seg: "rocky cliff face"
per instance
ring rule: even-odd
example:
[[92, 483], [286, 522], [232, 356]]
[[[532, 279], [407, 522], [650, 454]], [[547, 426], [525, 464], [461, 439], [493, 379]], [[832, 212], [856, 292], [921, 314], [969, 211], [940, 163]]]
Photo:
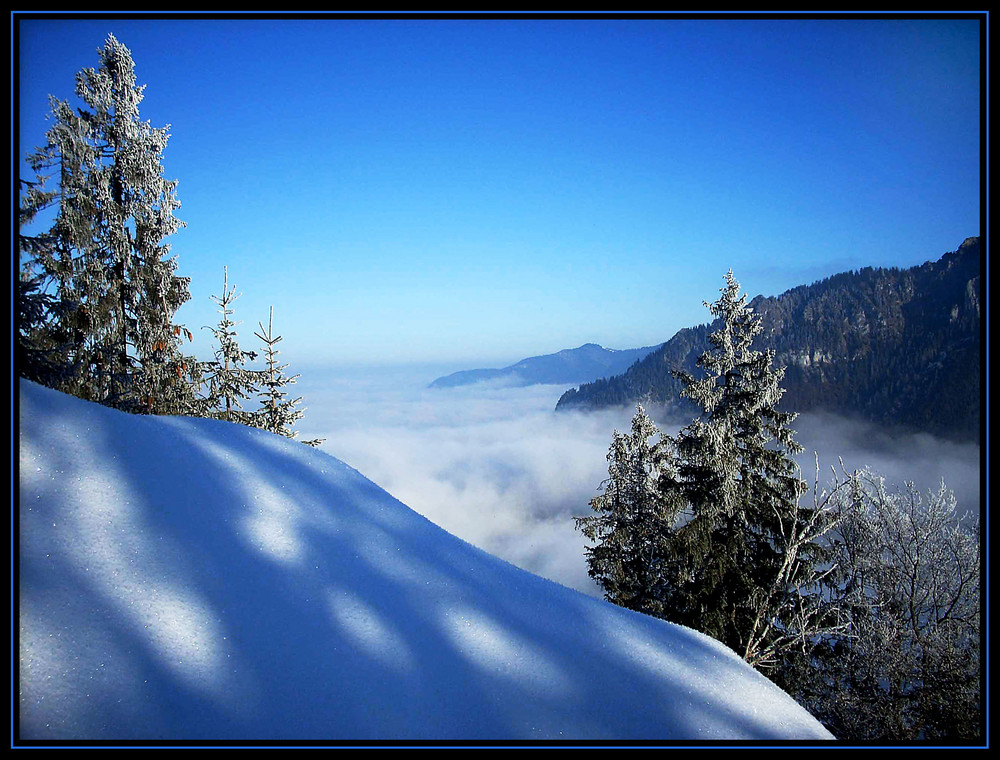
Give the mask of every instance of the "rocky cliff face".
[[[940, 260], [909, 269], [865, 269], [839, 274], [814, 284], [795, 288], [777, 297], [756, 297], [750, 304], [762, 317], [763, 330], [756, 347], [774, 350], [776, 364], [786, 366], [784, 408], [799, 412], [819, 409], [963, 440], [978, 439], [980, 424], [980, 241], [978, 237], [965, 240], [957, 251], [945, 254]], [[600, 407], [636, 403], [640, 398], [685, 412], [691, 410], [679, 396], [680, 386], [671, 371], [681, 369], [697, 374], [694, 361], [706, 349], [711, 324], [679, 331], [671, 340], [622, 375], [568, 391], [560, 400], [557, 409]]]

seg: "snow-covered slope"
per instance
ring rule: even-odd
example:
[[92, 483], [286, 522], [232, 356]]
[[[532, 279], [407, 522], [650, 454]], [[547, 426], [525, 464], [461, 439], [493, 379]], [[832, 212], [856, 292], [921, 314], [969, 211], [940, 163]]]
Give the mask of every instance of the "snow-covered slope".
[[829, 739], [830, 735], [797, 704], [727, 649], [695, 632], [627, 611], [524, 572], [446, 533], [344, 464], [318, 450], [260, 431], [211, 420], [130, 416], [20, 381], [19, 643], [19, 726], [21, 739], [526, 740]]

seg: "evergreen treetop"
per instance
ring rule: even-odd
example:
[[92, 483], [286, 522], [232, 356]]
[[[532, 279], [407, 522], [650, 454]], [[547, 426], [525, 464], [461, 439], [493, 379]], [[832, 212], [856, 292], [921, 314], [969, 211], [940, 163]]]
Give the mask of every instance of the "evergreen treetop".
[[[710, 348], [697, 359], [702, 378], [679, 373], [684, 393], [702, 412], [662, 450], [672, 465], [663, 471], [660, 489], [687, 504], [691, 518], [672, 532], [670, 571], [665, 575], [668, 618], [710, 634], [749, 658], [749, 645], [767, 646], [756, 638], [762, 604], [776, 610], [784, 607], [784, 596], [795, 593], [794, 584], [775, 590], [774, 581], [782, 574], [790, 535], [800, 535], [811, 513], [799, 507], [799, 499], [806, 489], [792, 455], [801, 450], [789, 425], [796, 415], [778, 411], [783, 369], [772, 367], [773, 352], [753, 350], [752, 343], [760, 331], [760, 318], [749, 308], [731, 271], [716, 303], [705, 304], [719, 321], [717, 329], [709, 335]], [[798, 546], [797, 563], [806, 570], [813, 559], [808, 546]], [[782, 622], [769, 619], [768, 626], [776, 636]]]
[[803, 589], [814, 582], [821, 552], [815, 540], [830, 527], [824, 509], [798, 503], [806, 489], [792, 455], [800, 451], [790, 425], [795, 415], [778, 410], [783, 370], [772, 366], [773, 353], [752, 348], [760, 329], [760, 319], [747, 304], [731, 271], [717, 301], [706, 305], [717, 319], [706, 348], [697, 361], [701, 377], [677, 372], [685, 396], [698, 408], [700, 414], [674, 436], [662, 435], [654, 445], [648, 440], [658, 431], [639, 405], [630, 437], [615, 432], [608, 456], [609, 474], [602, 494], [590, 502], [595, 515], [575, 518], [577, 526], [594, 545], [586, 549], [590, 575], [601, 585], [610, 601], [699, 630], [725, 643], [758, 667], [779, 660], [783, 649], [801, 644], [823, 623]]
[[[75, 91], [83, 107], [75, 108], [65, 101], [50, 97], [53, 124], [46, 135], [47, 143], [27, 157], [37, 179], [22, 184], [21, 215], [22, 226], [47, 208], [55, 210], [51, 228], [39, 234], [21, 233], [22, 263], [27, 281], [37, 280], [39, 289], [54, 299], [47, 318], [38, 324], [31, 340], [50, 355], [58, 351], [64, 378], [55, 385], [76, 395], [132, 411], [179, 413], [188, 412], [193, 395], [188, 358], [181, 353], [181, 340], [192, 335], [173, 320], [177, 309], [189, 299], [188, 279], [176, 275], [176, 264], [164, 240], [184, 225], [173, 215], [177, 208], [176, 183], [163, 178], [162, 156], [169, 128], [155, 129], [138, 115], [144, 87], [138, 86], [131, 54], [112, 34], [98, 52], [101, 65], [78, 72]], [[55, 187], [46, 190], [47, 180], [54, 180]]]
[[663, 614], [658, 575], [664, 546], [662, 539], [676, 515], [657, 487], [659, 441], [651, 441], [661, 433], [641, 405], [637, 405], [629, 435], [615, 430], [608, 454], [608, 477], [602, 485], [603, 492], [589, 502], [594, 514], [574, 518], [577, 528], [594, 544], [585, 549], [590, 576], [603, 588], [607, 600], [624, 607], [653, 615]]
[[263, 405], [258, 413], [259, 419], [258, 426], [271, 432], [294, 438], [298, 435], [291, 427], [303, 416], [303, 411], [296, 408], [301, 402], [301, 398], [288, 398], [284, 387], [295, 383], [300, 375], [288, 376], [284, 371], [288, 365], [278, 363], [277, 357], [279, 353], [276, 347], [283, 337], [273, 335], [273, 306], [269, 310], [269, 321], [266, 329], [259, 322], [260, 332], [254, 333], [265, 345], [265, 358], [266, 368], [263, 372], [263, 378], [259, 395]]
[[254, 413], [243, 409], [243, 402], [251, 398], [256, 394], [263, 376], [261, 371], [248, 369], [245, 364], [257, 358], [256, 352], [241, 350], [236, 329], [239, 323], [232, 320], [234, 312], [233, 304], [240, 297], [235, 288], [228, 285], [228, 269], [224, 267], [224, 286], [221, 296], [211, 295], [212, 300], [219, 306], [220, 320], [216, 327], [207, 327], [216, 339], [215, 361], [207, 366], [207, 379], [209, 386], [209, 404], [218, 418], [253, 426], [256, 421]]

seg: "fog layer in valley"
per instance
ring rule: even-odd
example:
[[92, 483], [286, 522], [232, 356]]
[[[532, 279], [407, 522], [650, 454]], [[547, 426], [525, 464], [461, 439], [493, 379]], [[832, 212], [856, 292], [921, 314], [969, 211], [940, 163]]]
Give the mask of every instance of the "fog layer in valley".
[[[323, 437], [322, 449], [348, 463], [418, 512], [455, 535], [526, 570], [590, 594], [601, 595], [586, 573], [583, 535], [574, 529], [573, 516], [585, 514], [607, 475], [606, 457], [613, 429], [628, 430], [633, 410], [556, 413], [552, 410], [566, 386], [495, 387], [485, 384], [447, 389], [428, 389], [427, 383], [444, 373], [440, 367], [401, 367], [346, 371], [306, 368], [297, 388], [308, 410], [299, 426], [302, 438]], [[894, 485], [910, 479], [923, 491], [936, 489], [942, 478], [955, 493], [962, 511], [979, 512], [980, 452], [978, 445], [943, 441], [928, 435], [906, 435], [883, 431], [871, 425], [822, 414], [802, 414], [793, 426], [806, 451], [799, 457], [804, 477], [812, 484], [818, 452], [822, 483], [829, 480], [841, 457], [849, 470], [869, 465]], [[657, 420], [661, 430], [675, 432], [679, 421]]]

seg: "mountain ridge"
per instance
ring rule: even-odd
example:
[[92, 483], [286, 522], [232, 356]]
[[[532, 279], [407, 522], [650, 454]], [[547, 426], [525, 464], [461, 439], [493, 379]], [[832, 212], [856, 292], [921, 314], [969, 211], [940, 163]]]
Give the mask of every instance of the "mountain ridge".
[[620, 373], [637, 361], [655, 350], [656, 346], [621, 350], [605, 348], [595, 343], [586, 343], [576, 348], [563, 350], [550, 354], [528, 357], [504, 368], [474, 369], [458, 371], [436, 379], [429, 384], [429, 388], [451, 388], [483, 382], [489, 382], [509, 387], [521, 387], [537, 384], [577, 384]]
[[[978, 440], [980, 421], [980, 274], [982, 267], [980, 237], [968, 237], [956, 251], [945, 253], [940, 259], [905, 269], [865, 267], [794, 288], [774, 297], [756, 296], [749, 305], [761, 315], [763, 330], [754, 347], [775, 351], [775, 364], [786, 367], [781, 408], [798, 412], [821, 410], [959, 440]], [[688, 413], [694, 409], [679, 396], [681, 385], [671, 372], [681, 370], [697, 375], [696, 358], [708, 347], [707, 336], [714, 328], [712, 323], [685, 328], [622, 374], [588, 383], [567, 391], [557, 402], [556, 410], [589, 409], [628, 405], [641, 401], [664, 406], [665, 410]]]

